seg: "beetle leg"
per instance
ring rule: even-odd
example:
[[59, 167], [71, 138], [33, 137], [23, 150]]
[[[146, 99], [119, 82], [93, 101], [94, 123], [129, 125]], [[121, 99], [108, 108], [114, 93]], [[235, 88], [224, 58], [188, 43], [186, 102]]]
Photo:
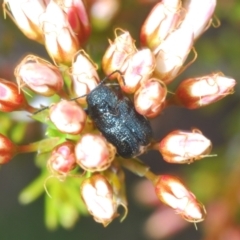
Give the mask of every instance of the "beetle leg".
[[89, 111], [88, 108], [85, 108], [83, 109], [87, 115], [89, 115]]
[[120, 70], [116, 70], [114, 71], [110, 74], [108, 75], [103, 79], [101, 79], [103, 80], [99, 83], [102, 84], [107, 80], [113, 75], [117, 73], [120, 75], [123, 81], [123, 82], [125, 86], [125, 80], [123, 76], [121, 71]]
[[33, 115], [34, 115], [45, 110], [49, 108], [49, 106], [45, 106], [47, 107], [43, 107], [34, 112]]

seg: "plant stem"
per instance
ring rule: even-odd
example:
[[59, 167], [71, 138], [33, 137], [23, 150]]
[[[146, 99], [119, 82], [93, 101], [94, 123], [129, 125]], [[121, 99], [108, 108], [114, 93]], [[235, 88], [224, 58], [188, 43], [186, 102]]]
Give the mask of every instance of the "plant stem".
[[134, 158], [130, 159], [118, 158], [119, 161], [122, 166], [135, 174], [141, 177], [145, 176], [148, 179], [154, 183], [157, 181], [157, 176], [149, 170], [150, 167], [146, 165], [138, 159]]

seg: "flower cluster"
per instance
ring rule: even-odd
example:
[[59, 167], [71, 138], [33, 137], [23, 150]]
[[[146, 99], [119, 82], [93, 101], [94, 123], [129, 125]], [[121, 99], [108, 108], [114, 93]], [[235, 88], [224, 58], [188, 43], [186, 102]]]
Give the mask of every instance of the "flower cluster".
[[[97, 72], [98, 66], [83, 49], [90, 33], [90, 26], [88, 12], [81, 0], [62, 1], [48, 0], [5, 0], [5, 12], [13, 19], [24, 34], [29, 38], [44, 44], [53, 63], [34, 55], [28, 55], [15, 67], [16, 84], [0, 78], [0, 111], [5, 112], [24, 110], [32, 114], [32, 118], [46, 124], [48, 138], [28, 145], [16, 145], [6, 136], [0, 134], [0, 163], [4, 164], [10, 161], [16, 154], [36, 151], [41, 162], [42, 171], [40, 188], [45, 186], [49, 195], [60, 199], [72, 214], [76, 208], [79, 213], [84, 212], [83, 204], [96, 221], [106, 226], [119, 215], [117, 210], [120, 204], [125, 210], [124, 219], [128, 210], [125, 192], [123, 167], [138, 175], [150, 180], [160, 201], [172, 208], [186, 220], [195, 223], [203, 221], [206, 214], [205, 208], [179, 178], [169, 175], [156, 175], [150, 171], [148, 167], [136, 158], [125, 159], [120, 156], [110, 139], [105, 139], [85, 110], [87, 106], [86, 96], [101, 83]], [[103, 55], [101, 67], [107, 77], [109, 89], [119, 85], [123, 94], [133, 101], [137, 113], [149, 119], [160, 115], [163, 110], [171, 105], [182, 106], [189, 109], [196, 109], [213, 103], [234, 92], [236, 81], [219, 72], [183, 80], [172, 95], [168, 93], [168, 86], [189, 64], [184, 65], [196, 39], [209, 27], [216, 4], [216, 0], [206, 1], [191, 0], [183, 2], [179, 0], [163, 0], [157, 4], [149, 14], [142, 27], [140, 36], [142, 47], [138, 48], [130, 33], [119, 28], [115, 30], [115, 40], [109, 40], [109, 46]], [[180, 164], [190, 163], [210, 155], [212, 147], [211, 141], [198, 130], [194, 129], [189, 131], [174, 130], [159, 142], [153, 141], [147, 146], [147, 150], [158, 150], [165, 162]], [[56, 95], [63, 99], [44, 108], [36, 108], [29, 105], [25, 97], [24, 91], [48, 97]], [[66, 227], [70, 227], [78, 217], [74, 215], [70, 223], [65, 221], [63, 214], [58, 214], [60, 219], [46, 221], [50, 228], [54, 228], [59, 223]], [[29, 187], [21, 196], [22, 202], [29, 202], [34, 198]], [[120, 110], [115, 106], [113, 113], [117, 117]], [[61, 184], [57, 191], [52, 191], [55, 184]], [[49, 177], [57, 178], [59, 182], [53, 182]], [[61, 199], [61, 191], [65, 193], [65, 199]], [[132, 130], [132, 136], [138, 135]], [[53, 201], [49, 197], [48, 202]], [[61, 212], [61, 208], [55, 210]], [[103, 100], [102, 105], [106, 104]]]

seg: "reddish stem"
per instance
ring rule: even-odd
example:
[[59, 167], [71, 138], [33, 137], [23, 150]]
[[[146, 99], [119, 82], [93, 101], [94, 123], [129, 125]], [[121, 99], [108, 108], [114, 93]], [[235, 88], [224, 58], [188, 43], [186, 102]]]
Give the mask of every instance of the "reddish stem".
[[18, 146], [18, 153], [24, 153], [33, 152], [37, 152], [39, 148], [39, 143], [41, 142], [33, 142], [35, 143], [31, 143], [26, 145], [22, 145]]
[[32, 114], [34, 114], [38, 109], [31, 106], [27, 104], [24, 109], [26, 111]]

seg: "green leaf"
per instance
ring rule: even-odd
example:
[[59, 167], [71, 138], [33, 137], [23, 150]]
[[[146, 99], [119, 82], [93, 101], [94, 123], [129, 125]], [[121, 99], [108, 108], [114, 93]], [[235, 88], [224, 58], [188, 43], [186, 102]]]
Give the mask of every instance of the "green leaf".
[[[56, 198], [54, 198], [55, 195], [53, 191], [51, 191], [51, 199], [46, 193], [45, 198], [45, 223], [48, 228], [49, 229], [53, 230], [57, 228], [58, 224], [58, 204], [56, 204]], [[52, 188], [51, 190], [53, 190]], [[57, 190], [56, 188], [55, 190]], [[52, 196], [53, 194], [53, 198]]]
[[10, 136], [13, 142], [18, 143], [20, 143], [22, 141], [25, 136], [26, 131], [27, 127], [27, 124], [29, 123], [23, 122], [19, 122], [15, 124], [14, 124], [11, 129], [11, 136]]
[[60, 144], [66, 140], [62, 138], [62, 139], [58, 137], [54, 137], [50, 138], [44, 139], [38, 142], [35, 143], [38, 144], [37, 150], [38, 148], [38, 153], [43, 153], [51, 151], [54, 147]]
[[32, 202], [42, 195], [44, 192], [44, 188], [45, 180], [47, 179], [48, 175], [47, 171], [45, 171], [40, 175], [32, 182], [26, 187], [22, 190], [19, 196], [19, 199], [20, 203], [24, 204], [28, 204]]

